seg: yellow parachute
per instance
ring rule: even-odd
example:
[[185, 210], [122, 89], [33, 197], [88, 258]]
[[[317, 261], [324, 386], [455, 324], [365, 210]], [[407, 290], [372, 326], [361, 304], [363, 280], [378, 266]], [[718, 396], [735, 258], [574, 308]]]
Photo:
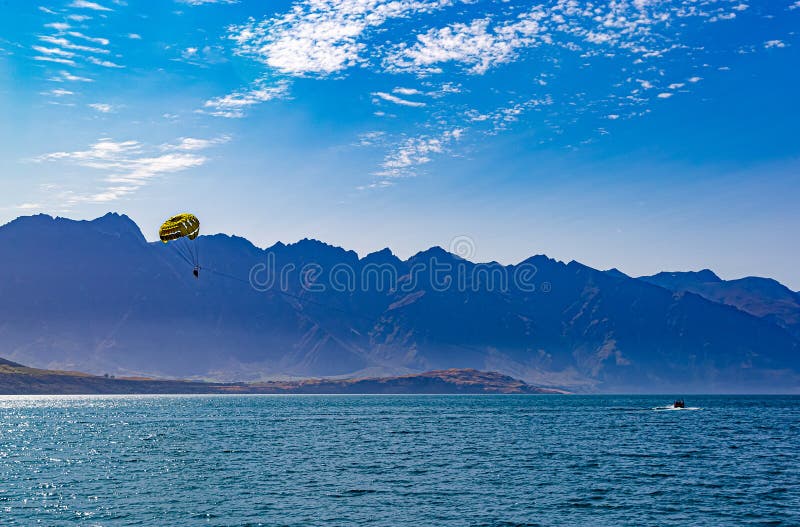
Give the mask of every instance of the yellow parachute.
[[199, 277], [200, 264], [199, 263], [199, 249], [194, 241], [198, 237], [200, 224], [198, 218], [192, 214], [186, 213], [181, 213], [170, 218], [159, 228], [159, 236], [162, 242], [166, 244], [172, 242], [170, 244], [187, 263], [193, 266], [193, 274], [195, 278]]
[[170, 218], [159, 228], [159, 235], [162, 242], [166, 243], [184, 237], [193, 240], [198, 236], [199, 232], [200, 223], [197, 217], [192, 214], [186, 213], [181, 213]]

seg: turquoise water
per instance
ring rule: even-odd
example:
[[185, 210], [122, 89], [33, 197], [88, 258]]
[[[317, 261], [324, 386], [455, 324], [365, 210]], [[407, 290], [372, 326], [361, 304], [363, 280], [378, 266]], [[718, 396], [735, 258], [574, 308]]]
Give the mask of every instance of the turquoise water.
[[0, 526], [61, 525], [114, 526], [252, 526], [361, 525], [390, 526], [663, 526], [800, 525], [800, 397], [691, 397], [685, 401], [697, 411], [655, 411], [651, 408], [671, 402], [668, 397], [550, 396], [118, 396], [83, 397], [0, 397]]

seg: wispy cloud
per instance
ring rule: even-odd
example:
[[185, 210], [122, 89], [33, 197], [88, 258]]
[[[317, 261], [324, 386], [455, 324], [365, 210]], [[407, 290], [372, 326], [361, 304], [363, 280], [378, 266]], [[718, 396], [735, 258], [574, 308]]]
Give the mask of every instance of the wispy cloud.
[[197, 6], [213, 4], [233, 4], [238, 3], [238, 0], [175, 0], [179, 3], [186, 4], [192, 6]]
[[65, 49], [85, 52], [97, 54], [108, 54], [109, 50], [101, 48], [76, 44], [66, 38], [47, 35], [39, 36], [40, 40]]
[[113, 105], [105, 103], [94, 103], [86, 105], [89, 107], [101, 113], [113, 113], [117, 108]]
[[58, 82], [62, 82], [66, 81], [73, 82], [94, 82], [93, 79], [73, 74], [67, 71], [62, 70], [55, 76], [49, 79]]
[[43, 205], [40, 203], [23, 203], [18, 205], [14, 208], [21, 210], [35, 210], [43, 208]]
[[416, 168], [427, 163], [431, 162], [433, 155], [444, 153], [449, 144], [459, 140], [465, 131], [461, 128], [456, 128], [445, 131], [437, 136], [425, 135], [406, 139], [396, 148], [387, 154], [381, 165], [381, 170], [374, 175], [385, 178], [391, 178], [404, 177], [416, 175]]
[[247, 109], [257, 104], [275, 99], [288, 97], [289, 85], [288, 81], [280, 81], [273, 85], [269, 85], [264, 80], [258, 82], [251, 88], [232, 93], [228, 95], [212, 99], [205, 102], [200, 112], [219, 117], [236, 118], [240, 118], [244, 116]]
[[84, 0], [74, 0], [70, 5], [71, 7], [88, 9], [98, 11], [111, 11], [113, 10], [97, 3]]
[[468, 122], [480, 124], [487, 123], [490, 127], [484, 131], [489, 134], [496, 134], [508, 128], [512, 124], [517, 122], [526, 113], [536, 109], [540, 110], [553, 105], [553, 99], [549, 96], [544, 96], [518, 101], [512, 100], [508, 101], [505, 105], [488, 112], [479, 112], [475, 110], [469, 110], [463, 115]]
[[411, 107], [425, 107], [426, 103], [422, 102], [406, 100], [392, 94], [384, 92], [373, 92], [372, 95], [378, 99], [399, 105]]
[[206, 67], [210, 65], [224, 63], [228, 60], [225, 54], [225, 49], [220, 46], [205, 45], [201, 47], [191, 46], [186, 48], [181, 51], [181, 59], [173, 59], [180, 60], [187, 63], [199, 66]]
[[69, 90], [57, 88], [46, 92], [48, 94], [53, 95], [57, 97], [61, 97], [65, 96], [74, 95], [74, 92], [73, 92]]
[[47, 56], [35, 56], [32, 58], [36, 61], [49, 62], [65, 65], [75, 66], [75, 62], [74, 60], [57, 57]]
[[87, 61], [93, 64], [107, 68], [124, 68], [125, 66], [116, 63], [108, 60], [104, 60], [94, 57], [86, 57]]
[[420, 95], [424, 93], [417, 89], [401, 87], [396, 87], [391, 91], [394, 93], [407, 96]]
[[765, 42], [763, 47], [767, 49], [772, 48], [782, 48], [786, 47], [786, 45], [783, 41], [775, 39], [776, 40], [770, 40]]
[[224, 144], [230, 141], [231, 137], [227, 135], [223, 135], [215, 138], [207, 139], [186, 137], [180, 138], [177, 143], [162, 145], [161, 149], [168, 151], [195, 151], [204, 150], [213, 146]]
[[[68, 20], [81, 24], [80, 28], [74, 28], [70, 23], [62, 21], [45, 23], [44, 28], [47, 34], [38, 35], [37, 39], [41, 44], [33, 45], [32, 49], [38, 54], [33, 59], [40, 62], [48, 62], [65, 66], [76, 66], [80, 63], [108, 68], [124, 68], [116, 61], [101, 57], [110, 55], [111, 40], [104, 37], [91, 35], [90, 31], [86, 31], [87, 25], [83, 23], [93, 19], [90, 15], [66, 12], [60, 14]], [[70, 3], [70, 8], [97, 12], [100, 19], [106, 19], [113, 10], [107, 6], [94, 2], [78, 0]], [[80, 74], [69, 72], [63, 72], [56, 74], [49, 72], [48, 80], [57, 81], [93, 81], [84, 71]], [[116, 5], [125, 5], [123, 0], [113, 0]], [[51, 10], [42, 10], [50, 14], [59, 14]]]
[[86, 150], [54, 152], [37, 157], [34, 161], [68, 163], [81, 167], [101, 171], [104, 176], [98, 189], [88, 192], [62, 191], [60, 197], [68, 204], [83, 202], [103, 203], [120, 199], [137, 191], [155, 179], [167, 174], [174, 173], [201, 166], [207, 162], [208, 158], [197, 153], [212, 146], [226, 142], [227, 138], [204, 139], [182, 138], [175, 145], [148, 146], [137, 141], [115, 141], [109, 138], [103, 138], [91, 145]]
[[49, 28], [57, 30], [55, 31], [63, 32], [70, 28], [70, 24], [63, 22], [55, 22], [53, 23], [44, 24], [46, 25], [43, 27]]
[[382, 131], [372, 131], [361, 134], [358, 139], [356, 146], [374, 146], [383, 144], [386, 136], [386, 132]]
[[61, 57], [71, 58], [75, 56], [75, 52], [71, 52], [58, 48], [48, 48], [43, 46], [33, 45], [32, 49], [43, 55], [53, 55]]
[[92, 37], [76, 31], [70, 31], [66, 33], [73, 37], [82, 39], [91, 42], [105, 46], [108, 46], [110, 42], [108, 39], [100, 37]]

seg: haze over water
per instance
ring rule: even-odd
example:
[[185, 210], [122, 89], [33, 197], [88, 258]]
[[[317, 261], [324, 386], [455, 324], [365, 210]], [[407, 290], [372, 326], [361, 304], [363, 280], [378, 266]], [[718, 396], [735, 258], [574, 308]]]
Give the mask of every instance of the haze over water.
[[138, 525], [234, 526], [245, 525], [438, 525], [442, 526], [681, 525], [798, 525], [800, 517], [800, 397], [693, 396], [685, 402], [697, 411], [656, 411], [652, 408], [672, 402], [669, 396], [89, 396], [30, 397], [0, 397], [0, 526], [55, 525], [129, 526]]

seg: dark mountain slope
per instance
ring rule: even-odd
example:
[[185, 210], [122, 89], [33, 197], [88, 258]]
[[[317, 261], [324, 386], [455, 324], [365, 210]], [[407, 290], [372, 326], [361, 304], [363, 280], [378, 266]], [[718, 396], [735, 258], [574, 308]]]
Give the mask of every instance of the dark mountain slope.
[[715, 302], [733, 306], [757, 317], [766, 319], [786, 329], [796, 337], [800, 339], [800, 294], [796, 293], [773, 279], [757, 277], [746, 277], [741, 279], [725, 281], [719, 278], [710, 269], [697, 272], [664, 272], [651, 276], [640, 277], [641, 280], [675, 291], [683, 291], [693, 293]]

